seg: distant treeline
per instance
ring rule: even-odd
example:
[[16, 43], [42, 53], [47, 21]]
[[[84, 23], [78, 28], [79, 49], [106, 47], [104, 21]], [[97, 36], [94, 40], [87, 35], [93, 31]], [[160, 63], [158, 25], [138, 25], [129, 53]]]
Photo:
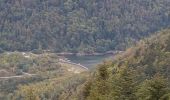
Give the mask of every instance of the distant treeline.
[[22, 51], [26, 51], [38, 49], [42, 50], [49, 49], [58, 52], [63, 51], [76, 52], [80, 51], [85, 52], [104, 52], [110, 50], [118, 49], [121, 50], [125, 48], [134, 43], [135, 41], [156, 31], [170, 26], [170, 4], [169, 0], [0, 0], [0, 48], [3, 50], [12, 51], [17, 50]]

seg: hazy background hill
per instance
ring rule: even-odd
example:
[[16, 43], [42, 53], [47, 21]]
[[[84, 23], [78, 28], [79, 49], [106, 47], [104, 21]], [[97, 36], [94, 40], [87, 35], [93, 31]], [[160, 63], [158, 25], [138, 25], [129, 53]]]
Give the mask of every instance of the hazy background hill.
[[121, 50], [131, 44], [135, 41], [156, 31], [170, 26], [170, 0], [0, 0], [0, 49], [11, 51], [15, 50], [24, 51], [28, 51], [36, 49], [48, 49], [59, 52], [63, 51], [78, 52], [76, 51], [91, 52], [102, 52], [117, 49]]

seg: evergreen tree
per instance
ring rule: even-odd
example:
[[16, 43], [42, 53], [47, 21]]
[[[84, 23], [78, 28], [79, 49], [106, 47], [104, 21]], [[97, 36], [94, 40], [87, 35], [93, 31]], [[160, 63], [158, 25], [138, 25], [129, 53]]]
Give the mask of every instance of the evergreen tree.
[[112, 100], [136, 100], [135, 94], [137, 82], [136, 79], [136, 74], [134, 70], [130, 68], [126, 67], [122, 67], [113, 77], [113, 88], [112, 95], [114, 99]]
[[90, 89], [90, 93], [88, 97], [87, 96], [87, 100], [108, 100], [110, 99], [110, 95], [109, 97], [111, 90], [110, 86], [111, 88], [111, 86], [109, 78], [109, 72], [107, 67], [108, 67], [107, 65], [103, 64], [104, 65], [100, 65], [95, 77], [96, 77], [95, 80], [96, 81], [91, 81], [91, 85], [92, 84]]
[[168, 93], [170, 92], [168, 87], [168, 83], [167, 83], [168, 81], [166, 79], [159, 75], [154, 76], [151, 80], [146, 80], [140, 85], [138, 90], [137, 91], [136, 95], [137, 95], [138, 100], [168, 100], [170, 99]]

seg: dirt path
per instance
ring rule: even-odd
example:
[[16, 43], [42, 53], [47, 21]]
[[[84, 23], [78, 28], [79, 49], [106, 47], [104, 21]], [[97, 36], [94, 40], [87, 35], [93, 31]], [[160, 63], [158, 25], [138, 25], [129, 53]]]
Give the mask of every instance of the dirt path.
[[[0, 79], [8, 79], [17, 78], [30, 77], [37, 75], [35, 74], [31, 74], [23, 72], [21, 73], [24, 75], [18, 75], [5, 77], [0, 77]], [[3, 71], [8, 72], [5, 70], [0, 70], [1, 71]]]

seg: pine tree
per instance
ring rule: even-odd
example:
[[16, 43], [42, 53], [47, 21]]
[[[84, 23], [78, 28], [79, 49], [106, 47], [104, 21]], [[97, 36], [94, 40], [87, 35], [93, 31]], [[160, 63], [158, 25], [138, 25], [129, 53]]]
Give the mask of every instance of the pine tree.
[[122, 67], [113, 77], [113, 88], [112, 95], [114, 99], [112, 100], [136, 100], [135, 94], [136, 88], [136, 76], [137, 78], [135, 71], [133, 69], [126, 67]]
[[169, 93], [168, 95], [169, 90], [167, 82], [166, 78], [165, 80], [161, 75], [155, 75], [152, 79], [148, 80], [146, 80], [140, 85], [138, 90], [137, 91], [136, 95], [137, 95], [138, 100], [168, 100], [170, 99], [169, 97]]
[[110, 99], [109, 95], [111, 91], [111, 90], [110, 86], [111, 88], [109, 77], [109, 72], [107, 66], [108, 65], [102, 64], [104, 65], [100, 65], [98, 70], [96, 74], [95, 81], [91, 81], [90, 93], [88, 97], [87, 96], [87, 100], [108, 100]]

